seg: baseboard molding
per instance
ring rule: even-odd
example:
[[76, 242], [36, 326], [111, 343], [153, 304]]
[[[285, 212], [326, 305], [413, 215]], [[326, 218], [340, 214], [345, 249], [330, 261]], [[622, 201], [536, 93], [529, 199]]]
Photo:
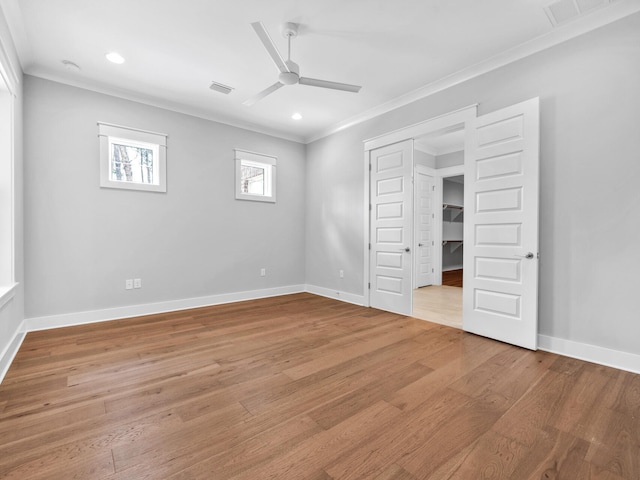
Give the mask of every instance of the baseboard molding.
[[350, 303], [361, 306], [365, 305], [364, 304], [364, 296], [349, 293], [312, 285], [306, 285], [305, 291], [314, 294]]
[[162, 313], [229, 303], [291, 294], [305, 292], [305, 284], [272, 288], [215, 295], [147, 304], [136, 305], [98, 310], [29, 318], [24, 320], [24, 327], [27, 332], [100, 322], [132, 317]]
[[640, 374], [640, 355], [572, 341], [544, 335], [538, 335], [538, 349], [594, 363]]
[[6, 374], [26, 335], [24, 328], [20, 327], [16, 332], [13, 337], [11, 341], [5, 349], [0, 356], [0, 382], [1, 384]]
[[461, 270], [463, 269], [463, 265], [459, 265], [457, 266], [452, 266], [444, 267], [442, 270], [443, 272], [448, 271]]
[[[293, 285], [281, 287], [208, 296], [146, 304], [31, 318], [25, 319], [9, 344], [0, 355], [0, 382], [2, 381], [23, 341], [27, 332], [71, 326], [188, 309], [249, 300], [306, 292], [361, 306], [365, 305], [364, 296], [313, 285]], [[538, 348], [542, 350], [586, 361], [640, 374], [640, 355], [538, 334]]]

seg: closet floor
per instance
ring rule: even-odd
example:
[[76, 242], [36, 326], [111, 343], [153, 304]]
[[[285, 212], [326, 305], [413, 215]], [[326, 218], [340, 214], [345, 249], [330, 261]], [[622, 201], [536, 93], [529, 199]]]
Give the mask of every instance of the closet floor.
[[442, 285], [450, 286], [455, 287], [463, 287], [463, 269], [456, 269], [458, 270], [442, 271]]
[[413, 295], [413, 317], [457, 328], [462, 328], [462, 288], [451, 286], [444, 285], [440, 286], [430, 286], [424, 287], [414, 290]]

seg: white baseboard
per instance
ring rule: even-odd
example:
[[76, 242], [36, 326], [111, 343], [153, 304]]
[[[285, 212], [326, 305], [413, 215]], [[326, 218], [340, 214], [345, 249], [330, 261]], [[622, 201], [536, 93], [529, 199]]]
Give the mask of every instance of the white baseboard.
[[312, 285], [306, 285], [305, 291], [314, 294], [362, 306], [364, 305], [364, 296], [349, 293]]
[[463, 265], [456, 265], [458, 266], [453, 266], [443, 267], [442, 271], [444, 272], [445, 271], [462, 270], [463, 269]]
[[8, 370], [24, 339], [26, 334], [22, 327], [17, 330], [12, 339], [5, 349], [0, 355], [0, 383], [2, 382]]
[[257, 290], [214, 295], [154, 303], [136, 305], [89, 311], [30, 318], [25, 319], [24, 327], [27, 332], [100, 322], [119, 319], [182, 310], [256, 299], [305, 292], [305, 285], [288, 286]]
[[[140, 316], [249, 300], [306, 292], [362, 306], [364, 305], [364, 296], [313, 285], [293, 285], [281, 287], [192, 298], [162, 302], [48, 316], [25, 319], [9, 344], [0, 355], [0, 383], [8, 370], [27, 332]], [[640, 374], [640, 355], [538, 334], [538, 349]]]
[[586, 361], [640, 374], [640, 355], [587, 344], [580, 343], [559, 338], [542, 335], [538, 335], [538, 349]]

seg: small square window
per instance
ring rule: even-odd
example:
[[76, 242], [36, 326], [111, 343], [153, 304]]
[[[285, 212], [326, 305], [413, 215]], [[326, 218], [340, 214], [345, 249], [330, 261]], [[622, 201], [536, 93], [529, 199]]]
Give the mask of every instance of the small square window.
[[101, 173], [101, 187], [166, 192], [166, 135], [143, 131], [131, 128], [99, 123]]
[[269, 202], [276, 203], [276, 157], [235, 149], [236, 175], [236, 199]]

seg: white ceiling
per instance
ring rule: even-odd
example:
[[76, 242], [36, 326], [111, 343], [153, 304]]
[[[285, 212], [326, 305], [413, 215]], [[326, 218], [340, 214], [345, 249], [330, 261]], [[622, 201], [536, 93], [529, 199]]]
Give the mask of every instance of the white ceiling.
[[[544, 9], [550, 0], [190, 0], [0, 0], [25, 73], [116, 95], [300, 141], [307, 142], [362, 119], [424, 95], [437, 86], [510, 61], [640, 10], [638, 0], [559, 0], [580, 5], [585, 13], [554, 27]], [[358, 94], [299, 85], [286, 86], [250, 108], [241, 102], [276, 82], [278, 72], [249, 23], [262, 20], [282, 55], [286, 57], [286, 41], [279, 32], [284, 21], [300, 23], [300, 35], [293, 40], [292, 59], [299, 64], [303, 76], [364, 86]], [[212, 80], [235, 88], [228, 96], [209, 90]], [[127, 61], [121, 65], [111, 64], [104, 55], [117, 50]], [[61, 61], [70, 60], [81, 67], [80, 73], [66, 70]], [[303, 120], [291, 120], [294, 111], [303, 114]]]

